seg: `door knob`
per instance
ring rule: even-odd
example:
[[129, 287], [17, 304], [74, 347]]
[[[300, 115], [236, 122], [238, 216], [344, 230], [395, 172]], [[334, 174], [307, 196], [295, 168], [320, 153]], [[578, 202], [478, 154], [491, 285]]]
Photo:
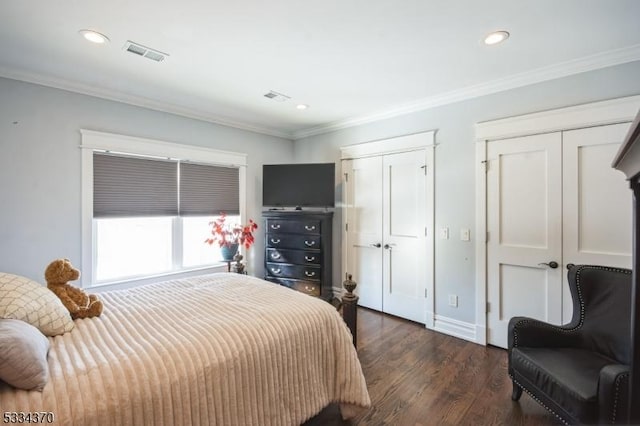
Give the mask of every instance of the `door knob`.
[[553, 269], [555, 269], [559, 266], [557, 262], [553, 261], [546, 263], [540, 263], [537, 265], [545, 265]]
[[381, 247], [381, 243], [377, 243], [373, 244], [370, 244], [371, 247], [379, 248]]
[[392, 249], [393, 245], [394, 246], [396, 245], [393, 243], [388, 243], [390, 244], [385, 244], [384, 247], [386, 249]]
[[576, 265], [572, 263], [569, 263], [566, 265], [567, 269], [570, 269], [574, 267]]

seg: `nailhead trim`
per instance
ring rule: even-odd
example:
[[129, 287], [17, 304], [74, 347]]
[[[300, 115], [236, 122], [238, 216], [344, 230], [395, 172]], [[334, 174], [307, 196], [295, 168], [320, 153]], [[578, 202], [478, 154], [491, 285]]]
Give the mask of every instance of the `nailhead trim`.
[[520, 321], [514, 325], [513, 334], [514, 332], [514, 347], [518, 347], [518, 326], [533, 322], [542, 328], [546, 328], [552, 331], [569, 334], [577, 332], [584, 324], [585, 310], [585, 304], [583, 299], [580, 278], [581, 273], [583, 269], [592, 269], [623, 273], [630, 275], [632, 272], [626, 269], [606, 267], [594, 265], [581, 265], [576, 273], [576, 286], [578, 295], [580, 310], [580, 322], [573, 328], [569, 329], [556, 326], [535, 320], [529, 320], [529, 319]]
[[509, 376], [512, 380], [514, 382], [526, 393], [533, 399], [551, 413], [564, 424], [568, 426], [570, 425], [566, 420], [553, 410], [545, 405], [545, 404], [534, 395], [517, 381], [517, 379], [516, 381], [510, 373]]
[[[581, 265], [576, 273], [576, 287], [578, 295], [580, 310], [580, 320], [576, 327], [570, 329], [562, 328], [536, 320], [524, 320], [520, 321], [514, 325], [514, 347], [518, 347], [518, 339], [517, 326], [529, 323], [534, 322], [543, 328], [547, 328], [553, 331], [564, 333], [575, 333], [583, 326], [585, 314], [585, 304], [583, 299], [580, 281], [580, 274], [583, 269], [592, 269], [623, 273], [628, 275], [632, 272], [626, 269], [606, 267], [594, 265]], [[622, 379], [630, 374], [625, 372], [617, 377], [615, 383], [615, 397], [611, 420], [612, 425], [616, 421], [620, 382]], [[570, 424], [554, 411], [548, 407], [509, 374], [509, 377], [523, 390], [531, 397], [566, 425]]]
[[617, 409], [619, 398], [619, 394], [620, 382], [621, 382], [623, 378], [627, 378], [629, 376], [629, 372], [618, 375], [615, 381], [615, 392], [614, 403], [612, 411], [611, 424], [615, 424], [616, 421]]
[[[533, 399], [541, 405], [548, 411], [552, 413], [552, 414], [566, 425], [570, 425], [567, 421], [554, 411], [548, 407], [534, 395], [509, 374], [509, 376], [513, 382], [514, 382], [526, 393]], [[617, 412], [617, 407], [619, 399], [619, 393], [620, 383], [622, 379], [628, 377], [630, 373], [625, 373], [620, 375], [616, 378], [615, 385], [615, 396], [614, 403], [611, 420], [611, 424], [615, 424], [616, 420]]]

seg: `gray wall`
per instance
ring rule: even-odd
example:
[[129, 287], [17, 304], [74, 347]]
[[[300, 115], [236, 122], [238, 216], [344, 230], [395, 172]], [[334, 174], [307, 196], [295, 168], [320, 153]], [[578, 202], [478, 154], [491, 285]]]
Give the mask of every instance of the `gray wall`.
[[[470, 323], [475, 323], [474, 241], [475, 237], [475, 123], [489, 120], [613, 98], [640, 94], [640, 62], [634, 62], [481, 97], [398, 117], [299, 140], [295, 144], [295, 160], [299, 162], [318, 161], [335, 161], [339, 166], [339, 147], [343, 146], [436, 129], [435, 174], [435, 212], [436, 230], [445, 227], [450, 228], [450, 240], [440, 240], [436, 232], [435, 262], [436, 314]], [[334, 283], [340, 282], [340, 258], [338, 249], [341, 245], [340, 232], [334, 234], [336, 254], [334, 258]], [[459, 228], [471, 228], [472, 242], [464, 242], [459, 239]], [[458, 308], [448, 307], [448, 294], [456, 294], [459, 298]], [[336, 209], [336, 224], [341, 223], [340, 209]], [[342, 196], [338, 187], [338, 199]]]
[[[80, 129], [88, 129], [232, 151], [248, 153], [247, 183], [247, 215], [260, 223], [262, 163], [292, 162], [293, 156], [293, 141], [263, 135], [97, 98], [12, 80], [0, 78], [0, 271], [20, 274], [43, 283], [43, 270], [53, 258], [67, 257], [81, 269], [81, 180]], [[263, 239], [259, 237], [249, 253], [251, 271], [260, 277], [263, 272], [262, 260]]]
[[[80, 212], [80, 129], [84, 128], [232, 151], [248, 153], [248, 216], [259, 220], [261, 208], [261, 165], [265, 163], [334, 161], [339, 165], [339, 147], [347, 145], [436, 129], [436, 229], [450, 227], [450, 240], [436, 240], [436, 313], [474, 324], [475, 308], [474, 270], [475, 208], [474, 177], [474, 124], [483, 121], [611, 98], [640, 94], [640, 61], [499, 93], [386, 120], [300, 140], [295, 142], [82, 95], [22, 82], [0, 78], [0, 271], [16, 273], [41, 281], [44, 268], [52, 258], [68, 257], [81, 269]], [[262, 275], [263, 240], [259, 238], [250, 253], [251, 270], [256, 275]], [[336, 225], [334, 245], [334, 284], [340, 283], [340, 233]], [[460, 228], [472, 228], [472, 242], [461, 242], [458, 237]], [[447, 294], [458, 294], [459, 308], [447, 307]], [[335, 225], [341, 223], [340, 210], [336, 209]], [[340, 187], [336, 197], [341, 198]]]

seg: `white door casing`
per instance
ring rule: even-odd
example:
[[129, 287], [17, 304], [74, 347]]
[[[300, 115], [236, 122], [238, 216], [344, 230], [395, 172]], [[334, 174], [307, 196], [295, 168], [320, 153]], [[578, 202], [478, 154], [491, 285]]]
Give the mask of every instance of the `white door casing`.
[[[488, 210], [487, 214], [490, 237], [487, 248], [488, 258], [488, 297], [490, 305], [497, 307], [488, 312], [488, 342], [506, 348], [506, 324], [511, 316], [528, 316], [554, 323], [568, 323], [572, 317], [572, 301], [563, 267], [571, 263], [604, 265], [629, 268], [631, 264], [631, 236], [628, 231], [631, 226], [631, 198], [623, 174], [611, 168], [610, 164], [629, 126], [625, 123], [497, 141], [488, 142], [488, 158], [491, 162], [487, 177]], [[494, 167], [496, 151], [504, 151], [503, 144], [519, 144], [523, 153], [529, 151], [532, 140], [542, 143], [544, 137], [563, 152], [551, 149], [546, 152], [558, 160], [547, 162], [553, 170], [532, 170], [536, 162], [531, 151], [526, 165], [520, 163], [518, 172], [537, 182], [541, 175], [552, 181], [547, 194], [561, 195], [562, 207], [560, 211], [548, 203], [546, 223], [562, 238], [549, 239], [549, 253], [559, 253], [552, 259], [559, 264], [556, 270], [548, 269], [543, 285], [532, 285], [530, 280], [516, 273], [512, 265], [502, 265], [496, 246], [503, 248], [503, 232], [502, 214], [513, 202], [522, 210], [516, 215], [529, 225], [530, 236], [543, 235], [540, 225], [532, 216], [542, 216], [544, 204], [536, 193], [541, 193], [542, 187], [535, 191], [535, 182], [516, 183], [524, 180], [503, 176], [502, 161]], [[496, 202], [494, 198], [495, 178], [499, 173], [498, 191], [503, 193], [503, 181], [508, 181], [510, 186], [525, 188], [532, 199], [528, 205], [509, 192]], [[508, 289], [515, 285], [526, 286], [527, 291], [519, 293]], [[557, 295], [556, 281], [549, 281], [551, 275], [560, 280], [561, 295]], [[551, 300], [561, 301], [559, 320], [555, 314], [558, 305]], [[518, 251], [513, 247], [506, 247], [509, 253], [514, 256]], [[500, 233], [492, 240], [495, 229]], [[547, 299], [546, 305], [541, 301], [543, 297]], [[529, 252], [529, 259], [533, 260], [533, 254]]]
[[[487, 176], [484, 165], [487, 155], [487, 148], [490, 141], [536, 134], [558, 132], [569, 132], [590, 127], [614, 125], [621, 123], [630, 123], [636, 115], [640, 105], [640, 95], [596, 102], [484, 122], [476, 124], [476, 233], [483, 236], [487, 231], [488, 221]], [[476, 343], [486, 344], [489, 335], [487, 310], [489, 293], [488, 284], [488, 242], [484, 239], [476, 239]], [[569, 253], [562, 263], [581, 263], [585, 260], [571, 262]], [[566, 280], [566, 269], [561, 264], [563, 280]], [[625, 182], [625, 188], [629, 187]]]
[[[511, 317], [524, 315], [557, 324], [561, 323], [562, 305], [562, 273], [561, 244], [561, 201], [561, 133], [551, 133], [489, 142], [487, 146], [487, 228], [488, 232], [487, 255], [487, 272], [489, 309], [487, 314], [489, 343], [501, 347], [507, 347], [507, 326]], [[549, 262], [557, 262], [556, 268], [548, 266]]]
[[[384, 311], [385, 306], [395, 315], [402, 316], [425, 324], [430, 328], [434, 328], [434, 161], [434, 131], [342, 147], [343, 187], [343, 245], [343, 275], [352, 273], [358, 284], [356, 292], [360, 297], [360, 305]], [[381, 206], [376, 210], [370, 206], [362, 207], [367, 202]], [[377, 172], [372, 170], [377, 162]], [[359, 191], [366, 195], [358, 196]], [[391, 244], [385, 249], [385, 243]]]

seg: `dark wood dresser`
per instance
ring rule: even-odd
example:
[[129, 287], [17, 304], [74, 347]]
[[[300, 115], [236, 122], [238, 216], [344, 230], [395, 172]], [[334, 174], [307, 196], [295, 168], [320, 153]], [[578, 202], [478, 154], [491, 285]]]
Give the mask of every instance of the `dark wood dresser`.
[[291, 288], [296, 290], [328, 301], [332, 299], [332, 230], [333, 212], [301, 211], [283, 211], [275, 210], [263, 212], [265, 235], [265, 279]]

